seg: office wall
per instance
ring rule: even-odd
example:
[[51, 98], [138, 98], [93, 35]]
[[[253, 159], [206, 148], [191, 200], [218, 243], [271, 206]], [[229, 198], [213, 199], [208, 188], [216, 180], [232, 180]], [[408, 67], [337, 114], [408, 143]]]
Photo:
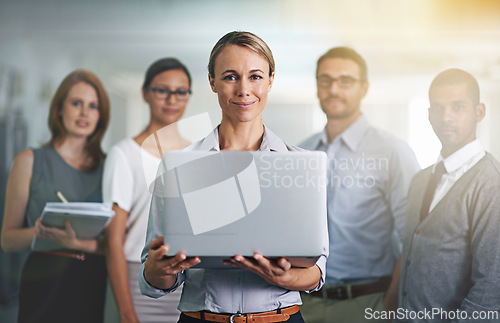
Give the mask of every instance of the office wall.
[[479, 135], [486, 147], [499, 157], [498, 128], [493, 124], [498, 117], [500, 74], [500, 6], [498, 1], [362, 1], [300, 1], [296, 0], [282, 1], [156, 1], [140, 2], [102, 1], [69, 2], [58, 0], [42, 2], [30, 0], [20, 2], [0, 1], [0, 72], [15, 70], [19, 76], [14, 98], [8, 102], [0, 87], [0, 113], [8, 109], [21, 109], [29, 124], [28, 145], [34, 145], [48, 139], [46, 119], [50, 97], [62, 78], [74, 68], [90, 68], [101, 78], [109, 91], [112, 103], [112, 121], [103, 144], [106, 149], [122, 137], [134, 135], [144, 127], [148, 119], [148, 110], [141, 97], [140, 89], [144, 71], [151, 62], [160, 57], [171, 56], [179, 57], [192, 71], [194, 90], [185, 116], [208, 112], [214, 126], [221, 118], [216, 98], [208, 86], [206, 67], [210, 50], [219, 37], [230, 30], [247, 30], [257, 33], [271, 46], [277, 63], [276, 78], [264, 116], [266, 124], [288, 141], [295, 144], [305, 137], [322, 128], [325, 120], [317, 103], [314, 74], [316, 59], [330, 47], [341, 45], [352, 46], [366, 58], [369, 68], [370, 90], [363, 104], [363, 111], [374, 124], [410, 142], [423, 166], [432, 163], [440, 148], [426, 120], [426, 90], [434, 75], [447, 67], [460, 67], [468, 70], [478, 77], [488, 108], [487, 117], [480, 126]]

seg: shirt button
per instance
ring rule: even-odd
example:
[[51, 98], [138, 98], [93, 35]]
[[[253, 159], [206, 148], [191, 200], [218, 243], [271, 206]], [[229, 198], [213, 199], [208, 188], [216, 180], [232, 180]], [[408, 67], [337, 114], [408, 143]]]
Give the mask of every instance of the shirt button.
[[411, 265], [410, 264], [410, 260], [407, 260], [406, 263], [407, 266]]
[[407, 294], [406, 292], [402, 292], [402, 296], [404, 297], [408, 295]]
[[416, 228], [415, 233], [417, 236], [420, 232], [420, 230], [418, 229], [417, 230]]

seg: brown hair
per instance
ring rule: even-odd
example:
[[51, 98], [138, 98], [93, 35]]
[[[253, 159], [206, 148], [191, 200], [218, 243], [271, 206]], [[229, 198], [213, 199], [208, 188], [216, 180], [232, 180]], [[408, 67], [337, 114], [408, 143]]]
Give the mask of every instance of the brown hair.
[[213, 78], [215, 77], [214, 73], [215, 66], [215, 62], [217, 57], [224, 48], [226, 46], [230, 44], [248, 48], [255, 52], [263, 58], [269, 63], [269, 75], [270, 77], [275, 70], [275, 64], [273, 56], [271, 51], [267, 44], [263, 40], [253, 33], [241, 31], [234, 31], [228, 33], [218, 40], [218, 41], [213, 48], [210, 55], [208, 67], [208, 71]]
[[62, 142], [65, 138], [67, 133], [62, 121], [61, 113], [64, 101], [68, 93], [75, 84], [82, 82], [88, 84], [94, 88], [97, 94], [98, 99], [99, 119], [95, 130], [87, 139], [85, 150], [92, 161], [86, 170], [94, 170], [103, 162], [105, 155], [101, 148], [101, 142], [108, 125], [110, 116], [110, 104], [108, 96], [101, 82], [95, 74], [87, 70], [75, 70], [65, 77], [59, 86], [51, 102], [49, 114], [48, 123], [51, 134], [50, 144], [53, 146]]
[[177, 59], [175, 58], [169, 57], [165, 58], [159, 59], [150, 65], [146, 72], [145, 77], [142, 88], [143, 90], [147, 90], [151, 84], [151, 83], [155, 76], [163, 72], [170, 70], [180, 70], [184, 71], [188, 78], [189, 82], [189, 86], [191, 87], [191, 76], [186, 66]]
[[329, 50], [319, 58], [317, 62], [316, 76], [318, 71], [319, 66], [323, 60], [330, 58], [335, 58], [348, 59], [353, 61], [359, 66], [360, 72], [361, 81], [368, 81], [367, 70], [367, 65], [365, 61], [362, 56], [353, 49], [348, 47], [336, 47]]

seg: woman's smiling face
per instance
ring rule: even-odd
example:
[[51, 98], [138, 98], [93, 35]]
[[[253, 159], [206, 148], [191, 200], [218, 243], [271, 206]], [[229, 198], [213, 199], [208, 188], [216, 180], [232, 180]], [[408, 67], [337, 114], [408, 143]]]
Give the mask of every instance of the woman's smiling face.
[[264, 108], [266, 106], [268, 93], [271, 89], [274, 78], [274, 72], [269, 76], [270, 65], [265, 59], [255, 52], [248, 48], [230, 44], [225, 47], [219, 54], [215, 60], [214, 73], [213, 78], [209, 73], [209, 80], [213, 92], [217, 93], [220, 106], [222, 110], [223, 119], [232, 123], [261, 121], [261, 115]]

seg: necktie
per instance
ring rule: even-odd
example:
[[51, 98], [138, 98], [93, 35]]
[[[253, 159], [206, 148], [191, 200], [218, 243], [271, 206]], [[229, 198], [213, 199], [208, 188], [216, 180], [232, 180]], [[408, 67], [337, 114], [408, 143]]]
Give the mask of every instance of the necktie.
[[434, 172], [431, 176], [426, 189], [423, 201], [420, 214], [420, 221], [422, 222], [429, 213], [430, 206], [432, 202], [436, 188], [442, 177], [446, 172], [443, 162], [441, 160], [436, 166]]

